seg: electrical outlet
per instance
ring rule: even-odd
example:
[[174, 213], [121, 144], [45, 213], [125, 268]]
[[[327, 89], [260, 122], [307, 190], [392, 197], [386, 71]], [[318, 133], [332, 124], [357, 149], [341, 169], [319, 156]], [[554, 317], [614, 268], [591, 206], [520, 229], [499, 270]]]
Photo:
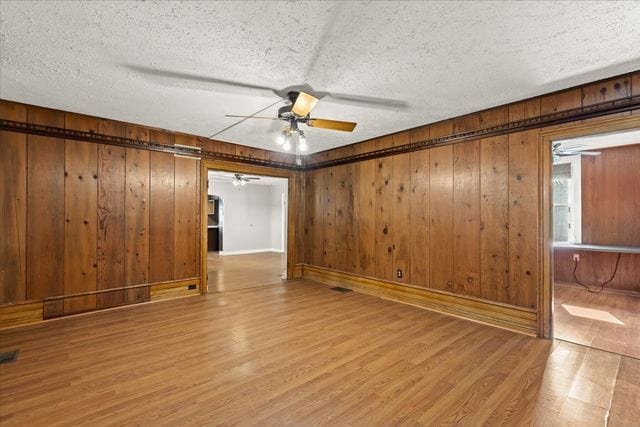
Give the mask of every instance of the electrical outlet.
[[573, 261], [575, 262], [579, 262], [580, 260], [580, 254], [573, 254]]
[[402, 278], [403, 276], [403, 270], [399, 269], [397, 271], [397, 278]]

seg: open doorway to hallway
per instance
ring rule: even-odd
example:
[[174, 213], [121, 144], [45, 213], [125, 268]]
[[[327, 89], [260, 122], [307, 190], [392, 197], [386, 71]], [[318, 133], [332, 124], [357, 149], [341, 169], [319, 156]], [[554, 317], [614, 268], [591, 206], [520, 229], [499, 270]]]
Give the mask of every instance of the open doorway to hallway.
[[286, 259], [287, 229], [288, 179], [224, 171], [208, 170], [207, 221], [207, 262], [208, 288], [210, 292], [219, 292], [277, 283], [287, 279]]
[[554, 141], [552, 175], [553, 281], [554, 304], [553, 325], [555, 338], [640, 359], [640, 214], [640, 129]]

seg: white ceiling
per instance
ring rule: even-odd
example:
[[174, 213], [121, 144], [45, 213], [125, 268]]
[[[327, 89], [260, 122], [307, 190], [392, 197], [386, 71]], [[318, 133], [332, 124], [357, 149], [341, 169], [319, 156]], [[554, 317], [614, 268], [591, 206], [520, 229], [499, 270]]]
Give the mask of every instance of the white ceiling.
[[[306, 83], [320, 91], [386, 98], [405, 102], [407, 107], [371, 107], [356, 103], [341, 103], [329, 97], [323, 98], [313, 112], [316, 117], [359, 122], [353, 134], [305, 128], [312, 152], [319, 151], [626, 72], [640, 69], [640, 2], [238, 2], [78, 2], [30, 1], [0, 1], [0, 97], [7, 99], [207, 136], [235, 122], [224, 114], [251, 114], [279, 100], [271, 90], [240, 88], [222, 84], [164, 77], [134, 70], [136, 66], [279, 88]], [[275, 138], [283, 122], [251, 119], [219, 135], [215, 139], [275, 150]], [[275, 117], [277, 105], [261, 113]]]
[[583, 137], [554, 141], [561, 143], [561, 147], [566, 148], [571, 148], [577, 151], [581, 151], [602, 148], [607, 148], [628, 145], [640, 144], [640, 130], [633, 130], [631, 131], [625, 131], [621, 132], [600, 134]]
[[[242, 174], [243, 176], [248, 177], [259, 177], [259, 180], [253, 180], [249, 183], [253, 185], [272, 186], [277, 186], [281, 187], [287, 184], [288, 180], [286, 178], [282, 178], [258, 175], [250, 174]], [[233, 182], [235, 178], [235, 174], [230, 172], [226, 172], [213, 170], [209, 170], [208, 175], [209, 181], [227, 182], [229, 183]]]

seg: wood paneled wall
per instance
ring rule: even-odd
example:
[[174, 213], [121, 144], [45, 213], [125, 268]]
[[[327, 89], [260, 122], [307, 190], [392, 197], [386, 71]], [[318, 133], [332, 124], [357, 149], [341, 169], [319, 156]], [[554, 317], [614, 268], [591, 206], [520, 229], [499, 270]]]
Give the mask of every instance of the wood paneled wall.
[[[45, 315], [49, 317], [146, 301], [150, 299], [149, 288], [135, 286], [200, 277], [200, 161], [167, 153], [28, 134], [2, 131], [0, 137], [0, 221], [4, 235], [0, 247], [0, 305], [22, 304], [47, 298], [119, 288], [125, 289], [66, 298], [45, 305]], [[212, 151], [291, 163], [296, 163], [293, 155], [281, 154], [126, 123], [0, 100], [0, 117], [7, 120], [155, 142], [168, 145], [179, 144], [199, 147]]]
[[[528, 132], [507, 137], [485, 139], [335, 167], [314, 170], [307, 174], [306, 209], [307, 263], [314, 265], [381, 279], [532, 308], [536, 307], [537, 255], [538, 224], [531, 220], [530, 210], [538, 211], [537, 139]], [[339, 201], [335, 203], [332, 199], [335, 194]]]
[[590, 244], [632, 246], [640, 246], [640, 140], [638, 144], [603, 149], [599, 149], [601, 156], [583, 156], [581, 168], [582, 180], [581, 186], [582, 196], [582, 242]]
[[[334, 269], [369, 277], [537, 310], [538, 296], [543, 282], [541, 209], [542, 161], [539, 144], [541, 131], [564, 126], [557, 126], [516, 132], [375, 159], [316, 169], [307, 172], [305, 233], [306, 245], [305, 262], [310, 265]], [[309, 156], [308, 161], [311, 165], [390, 147], [508, 123], [640, 94], [640, 73], [635, 73], [437, 123]], [[331, 257], [322, 256], [337, 245], [357, 254], [357, 263], [336, 264]], [[343, 189], [354, 207], [345, 215], [341, 204], [336, 205], [326, 193], [335, 188]], [[356, 230], [355, 235], [334, 232], [347, 229]], [[587, 120], [593, 123], [613, 116]], [[617, 113], [623, 117], [633, 112]], [[402, 270], [402, 278], [398, 277], [397, 270]]]
[[[573, 276], [574, 264], [572, 254], [580, 254], [580, 260], [576, 274], [578, 278], [582, 283], [596, 288], [606, 281], [610, 279], [615, 269], [617, 253], [605, 252], [584, 251], [568, 248], [555, 248], [554, 253], [554, 282], [566, 284], [577, 284]], [[640, 296], [640, 254], [623, 253], [620, 259], [618, 269], [614, 279], [604, 288], [607, 290], [611, 289], [637, 293]]]
[[[0, 304], [7, 304], [86, 292], [195, 277], [199, 276], [199, 161], [157, 152], [31, 135], [3, 132], [0, 136], [0, 171], [2, 184], [2, 227], [11, 234], [2, 243]], [[102, 120], [92, 117], [3, 102], [2, 117], [7, 119], [101, 133], [117, 134], [138, 139], [149, 139], [149, 129]], [[147, 287], [69, 298], [59, 306], [60, 315], [149, 300]], [[197, 140], [181, 138], [180, 143], [194, 146]]]
[[[631, 246], [640, 246], [640, 185], [640, 144], [598, 149], [602, 155], [593, 157], [582, 156], [581, 162], [582, 184], [582, 242], [589, 244]], [[581, 256], [577, 271], [578, 280], [594, 287], [608, 280], [614, 271], [617, 253], [584, 251], [556, 248], [554, 252], [554, 280], [559, 283], [576, 284], [573, 274], [574, 264], [572, 255], [576, 253]], [[614, 279], [606, 288], [640, 293], [640, 255], [632, 254], [623, 254], [620, 259], [618, 270]]]

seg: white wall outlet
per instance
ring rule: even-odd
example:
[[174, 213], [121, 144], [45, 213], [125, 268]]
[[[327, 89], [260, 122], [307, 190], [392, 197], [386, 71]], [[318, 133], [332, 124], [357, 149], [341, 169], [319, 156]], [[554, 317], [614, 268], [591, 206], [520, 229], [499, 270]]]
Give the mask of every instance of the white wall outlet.
[[579, 262], [580, 260], [580, 254], [573, 254], [573, 261], [575, 262]]

